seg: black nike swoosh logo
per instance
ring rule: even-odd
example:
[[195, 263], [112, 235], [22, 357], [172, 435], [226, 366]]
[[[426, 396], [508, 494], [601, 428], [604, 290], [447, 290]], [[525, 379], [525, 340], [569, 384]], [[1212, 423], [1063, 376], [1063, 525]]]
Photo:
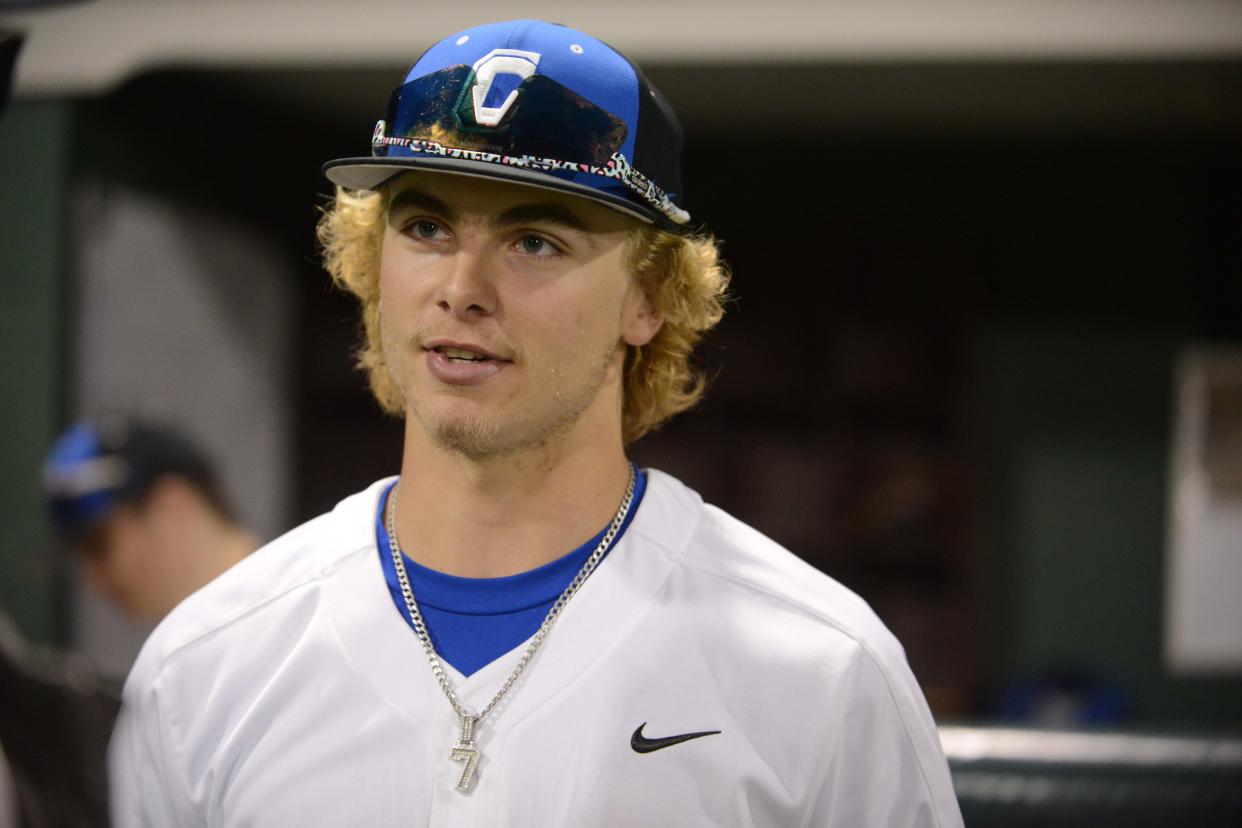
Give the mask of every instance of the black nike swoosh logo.
[[647, 722], [643, 722], [633, 733], [631, 739], [631, 746], [637, 753], [648, 753], [701, 737], [720, 734], [720, 730], [689, 733], [657, 738], [646, 738], [642, 732]]

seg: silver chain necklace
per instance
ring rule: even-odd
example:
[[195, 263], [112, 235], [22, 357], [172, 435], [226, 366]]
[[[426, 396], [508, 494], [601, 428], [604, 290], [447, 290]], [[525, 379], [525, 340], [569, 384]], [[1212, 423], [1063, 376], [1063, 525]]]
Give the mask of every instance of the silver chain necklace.
[[432, 672], [459, 719], [460, 731], [457, 743], [449, 752], [450, 759], [463, 765], [456, 787], [459, 792], [469, 790], [481, 753], [474, 743], [475, 728], [495, 707], [520, 677], [568, 602], [591, 574], [607, 552], [629, 513], [636, 484], [636, 472], [631, 463], [626, 492], [616, 514], [600, 542], [570, 583], [553, 604], [514, 669], [491, 700], [479, 714], [471, 714], [461, 703], [436, 652], [419, 609], [404, 565], [395, 527], [396, 506], [400, 483], [395, 486], [390, 496], [386, 527], [392, 560], [404, 601], [410, 616], [414, 630], [427, 656]]

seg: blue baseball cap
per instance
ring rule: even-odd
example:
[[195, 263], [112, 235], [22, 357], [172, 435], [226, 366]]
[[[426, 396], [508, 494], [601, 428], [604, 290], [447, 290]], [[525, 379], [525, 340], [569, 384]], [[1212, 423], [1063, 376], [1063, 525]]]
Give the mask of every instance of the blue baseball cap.
[[161, 474], [176, 473], [206, 489], [214, 486], [214, 474], [206, 458], [183, 435], [164, 427], [119, 415], [110, 415], [76, 423], [59, 437], [52, 447], [44, 463], [42, 481], [54, 524], [62, 535], [73, 537], [87, 532], [108, 517], [122, 504], [142, 497]]
[[680, 206], [682, 129], [670, 105], [632, 61], [600, 40], [564, 26], [533, 20], [516, 20], [479, 26], [453, 34], [425, 51], [392, 95], [385, 116], [373, 128], [371, 157], [340, 158], [324, 164], [324, 173], [334, 184], [353, 190], [375, 190], [402, 171], [421, 169], [506, 180], [578, 195], [673, 231], [685, 228], [691, 216]]

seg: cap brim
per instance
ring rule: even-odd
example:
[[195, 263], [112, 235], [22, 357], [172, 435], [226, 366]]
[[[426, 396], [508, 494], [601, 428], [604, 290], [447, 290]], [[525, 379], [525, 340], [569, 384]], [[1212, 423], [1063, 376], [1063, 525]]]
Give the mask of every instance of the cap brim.
[[657, 211], [649, 210], [625, 198], [539, 172], [486, 162], [462, 159], [407, 157], [389, 158], [358, 157], [332, 160], [323, 165], [323, 173], [334, 184], [353, 190], [375, 190], [400, 173], [416, 169], [437, 172], [508, 181], [583, 197], [651, 224], [675, 231], [680, 229]]

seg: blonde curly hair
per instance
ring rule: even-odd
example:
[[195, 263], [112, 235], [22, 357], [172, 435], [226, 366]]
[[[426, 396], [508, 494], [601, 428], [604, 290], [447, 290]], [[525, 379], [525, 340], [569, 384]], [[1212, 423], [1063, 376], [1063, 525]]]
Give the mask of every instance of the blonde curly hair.
[[[627, 346], [623, 377], [623, 439], [627, 445], [661, 425], [670, 417], [695, 405], [704, 394], [707, 379], [691, 359], [694, 346], [722, 319], [730, 277], [715, 239], [707, 235], [682, 236], [642, 223], [627, 238], [629, 269], [656, 311], [663, 315], [663, 324], [653, 339], [643, 347]], [[388, 204], [383, 192], [337, 188], [335, 197], [324, 211], [316, 227], [325, 267], [335, 283], [355, 296], [361, 304], [364, 340], [357, 353], [359, 367], [367, 372], [372, 393], [384, 411], [397, 417], [404, 414], [405, 402], [386, 368], [380, 343], [379, 286], [380, 254]]]

